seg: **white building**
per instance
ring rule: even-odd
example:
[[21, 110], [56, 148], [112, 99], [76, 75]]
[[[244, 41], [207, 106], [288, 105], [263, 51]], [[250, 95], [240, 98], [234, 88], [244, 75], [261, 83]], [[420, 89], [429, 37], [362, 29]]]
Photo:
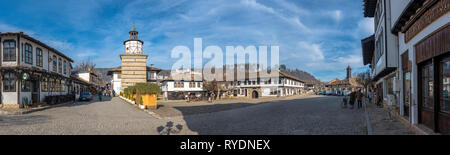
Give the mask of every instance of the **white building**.
[[[293, 76], [287, 74], [283, 72], [280, 72], [279, 77], [261, 77], [253, 79], [238, 79], [232, 82], [222, 81], [217, 81], [218, 85], [225, 89], [220, 92], [219, 96], [224, 97], [229, 93], [235, 97], [246, 97], [251, 98], [268, 97], [287, 96], [298, 95], [304, 93], [305, 83], [301, 80]], [[198, 79], [202, 79], [202, 73], [194, 73], [189, 70], [184, 73], [181, 71], [165, 80], [162, 85], [162, 90], [165, 97], [170, 100], [177, 99], [183, 99], [186, 94], [196, 95], [200, 95], [203, 97], [208, 94], [203, 88], [204, 81]]]
[[[450, 72], [450, 58], [449, 54], [450, 48], [450, 0], [365, 0], [365, 17], [375, 17], [375, 35], [362, 40], [363, 50], [364, 64], [371, 64], [378, 87], [377, 92], [379, 97], [375, 101], [383, 101], [389, 105], [393, 103], [397, 113], [406, 121], [411, 123], [415, 128], [417, 124], [422, 124], [435, 132], [450, 133], [450, 95], [448, 89], [448, 83]], [[379, 37], [384, 35], [388, 37]]]
[[392, 26], [391, 30], [393, 34], [398, 36], [398, 46], [400, 64], [398, 68], [400, 80], [399, 84], [400, 100], [400, 115], [413, 125], [421, 124], [439, 133], [450, 134], [450, 105], [449, 90], [450, 58], [449, 54], [450, 50], [450, 0], [428, 0], [424, 1], [412, 0], [395, 0], [390, 2], [397, 7], [393, 9]]
[[[112, 76], [112, 80], [110, 81], [112, 89], [118, 94], [123, 91], [122, 88], [122, 71], [121, 67], [117, 67], [108, 71], [107, 75], [110, 76]], [[165, 77], [164, 76], [160, 76], [159, 74], [162, 70], [151, 65], [150, 67], [147, 67], [147, 82], [154, 83], [155, 83], [161, 86], [161, 83]]]
[[[67, 95], [74, 92], [73, 86], [70, 77], [72, 68], [70, 64], [74, 61], [57, 50], [21, 32], [19, 33], [0, 33], [0, 88], [0, 107], [8, 107], [17, 108], [25, 102], [28, 101], [28, 103], [39, 104], [43, 102], [47, 96]], [[28, 76], [28, 80], [22, 80], [24, 76]]]
[[398, 7], [390, 3], [397, 0], [364, 0], [364, 16], [367, 17], [374, 18], [375, 28], [374, 26], [375, 34], [374, 35], [362, 40], [363, 48], [364, 65], [370, 64], [372, 69], [372, 76], [375, 83], [376, 81], [376, 102], [390, 106], [399, 107], [399, 93], [397, 87], [398, 83], [397, 68], [399, 63], [398, 58], [398, 40], [397, 36], [391, 33], [393, 11]]

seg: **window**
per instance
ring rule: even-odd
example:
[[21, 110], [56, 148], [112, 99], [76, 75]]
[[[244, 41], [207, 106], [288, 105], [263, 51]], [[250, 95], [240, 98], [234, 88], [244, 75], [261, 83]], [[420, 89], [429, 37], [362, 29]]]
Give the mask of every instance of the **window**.
[[33, 64], [33, 59], [32, 46], [30, 44], [26, 43], [25, 46], [25, 54], [24, 52], [25, 56], [25, 63], [29, 64]]
[[56, 80], [55, 83], [56, 83], [55, 88], [55, 92], [60, 92], [61, 81], [60, 80]]
[[198, 89], [199, 88], [201, 88], [201, 83], [199, 81], [197, 84]]
[[12, 40], [10, 41], [4, 41], [3, 44], [3, 61], [16, 61], [16, 42]]
[[67, 74], [67, 63], [64, 59], [64, 64], [63, 69], [64, 71], [63, 70], [64, 74]]
[[58, 73], [62, 73], [62, 61], [60, 57], [58, 60]]
[[394, 83], [395, 75], [394, 77], [388, 78], [387, 81], [387, 93], [391, 95], [394, 95]]
[[446, 113], [450, 113], [450, 96], [449, 98], [450, 92], [450, 58], [448, 58], [441, 61], [440, 66], [441, 70], [440, 71], [440, 83], [441, 87], [440, 88], [441, 90], [440, 111]]
[[3, 76], [3, 84], [4, 92], [15, 92], [16, 88], [16, 78], [15, 74], [10, 72], [11, 73], [4, 73]]
[[54, 54], [52, 59], [53, 63], [53, 71], [56, 72], [57, 72], [57, 58]]
[[50, 78], [49, 82], [50, 80], [49, 85], [49, 92], [55, 92], [55, 79], [51, 78]]
[[40, 48], [36, 48], [36, 65], [40, 67], [43, 67], [43, 58], [42, 54], [43, 54], [41, 49]]
[[190, 88], [195, 88], [195, 82], [190, 82], [189, 85]]
[[60, 91], [61, 92], [65, 92], [65, 81], [63, 80], [59, 81], [61, 82], [60, 88], [61, 86]]
[[42, 92], [47, 92], [48, 90], [48, 78], [44, 77], [41, 83], [42, 87], [41, 86]]
[[433, 64], [428, 64], [424, 66], [423, 65], [422, 72], [422, 106], [426, 108], [433, 109], [434, 109], [433, 90], [434, 89], [433, 84], [433, 73], [434, 75], [433, 68]]
[[184, 88], [184, 82], [175, 82], [174, 85], [175, 88]]

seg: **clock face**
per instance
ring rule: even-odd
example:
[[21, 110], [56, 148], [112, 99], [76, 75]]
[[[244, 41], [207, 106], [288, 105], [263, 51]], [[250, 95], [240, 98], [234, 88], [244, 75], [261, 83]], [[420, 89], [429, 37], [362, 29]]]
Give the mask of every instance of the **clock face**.
[[139, 41], [129, 41], [125, 43], [125, 46], [126, 54], [142, 54], [142, 43]]

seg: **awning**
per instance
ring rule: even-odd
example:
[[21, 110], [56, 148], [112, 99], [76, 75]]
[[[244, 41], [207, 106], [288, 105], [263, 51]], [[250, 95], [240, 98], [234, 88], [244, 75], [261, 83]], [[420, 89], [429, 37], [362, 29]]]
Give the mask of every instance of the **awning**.
[[362, 40], [361, 41], [362, 45], [362, 49], [363, 61], [364, 65], [367, 65], [371, 63], [375, 48], [375, 39], [374, 35], [371, 36]]

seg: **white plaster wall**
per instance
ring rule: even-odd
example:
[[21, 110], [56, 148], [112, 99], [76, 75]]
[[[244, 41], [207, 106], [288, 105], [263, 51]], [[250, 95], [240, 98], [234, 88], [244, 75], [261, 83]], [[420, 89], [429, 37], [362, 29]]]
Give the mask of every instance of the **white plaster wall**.
[[392, 19], [391, 21], [391, 25], [394, 26], [394, 25], [400, 16], [403, 11], [411, 0], [389, 0], [391, 5], [391, 15]]
[[90, 75], [89, 77], [90, 73], [80, 73], [78, 74], [79, 78], [80, 78], [88, 82], [90, 81]]

